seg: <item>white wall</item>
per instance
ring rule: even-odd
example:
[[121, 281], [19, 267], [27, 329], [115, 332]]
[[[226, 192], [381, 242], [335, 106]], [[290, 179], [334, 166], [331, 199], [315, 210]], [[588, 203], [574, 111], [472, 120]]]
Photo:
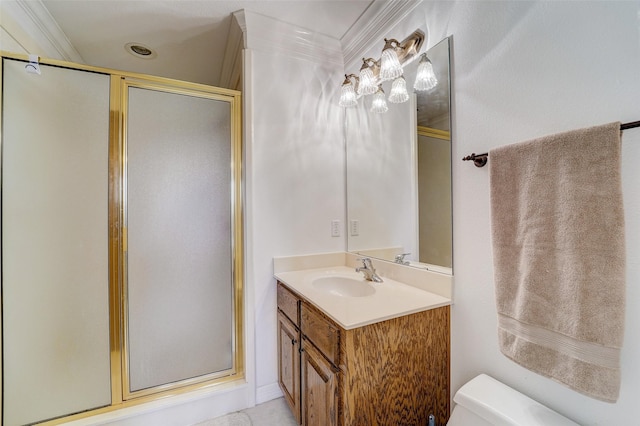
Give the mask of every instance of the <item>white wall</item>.
[[623, 137], [623, 187], [626, 215], [627, 257], [627, 295], [625, 344], [622, 353], [622, 384], [618, 403], [608, 404], [583, 396], [517, 365], [501, 355], [498, 348], [491, 249], [488, 168], [480, 169], [459, 159], [472, 152], [485, 152], [494, 147], [557, 132], [619, 120], [625, 122], [640, 120], [640, 2], [425, 2], [393, 31], [401, 36], [427, 24], [428, 48], [447, 35], [452, 35], [454, 236], [455, 303], [452, 312], [452, 392], [480, 372], [486, 372], [584, 425], [606, 425], [629, 426], [638, 424], [640, 393], [640, 334], [636, 327], [640, 321], [640, 171], [633, 159], [640, 154], [640, 129], [626, 130]]
[[[341, 126], [343, 111], [337, 104], [342, 65], [339, 41], [301, 32], [295, 37], [286, 37], [297, 30], [294, 26], [246, 11], [245, 100], [248, 110], [245, 120], [247, 191], [247, 258], [248, 272], [246, 284], [254, 296], [257, 404], [282, 394], [277, 386], [276, 285], [273, 276], [273, 257], [312, 253], [345, 251], [344, 227], [345, 203], [344, 141]], [[330, 224], [336, 218], [343, 224], [340, 237], [332, 237]], [[303, 45], [292, 45], [290, 49], [278, 49], [300, 41], [304, 37], [310, 37]]]

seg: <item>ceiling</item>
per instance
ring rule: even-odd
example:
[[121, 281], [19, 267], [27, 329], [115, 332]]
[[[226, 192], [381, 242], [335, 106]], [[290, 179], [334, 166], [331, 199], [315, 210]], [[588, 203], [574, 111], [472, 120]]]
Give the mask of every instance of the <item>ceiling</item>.
[[[354, 51], [358, 56], [371, 40], [387, 34], [380, 33], [391, 17], [396, 18], [410, 12], [419, 1], [391, 0], [0, 0], [0, 2], [20, 2], [29, 16], [42, 16], [40, 8], [45, 7], [46, 21], [54, 20], [70, 44], [71, 51], [65, 50], [68, 60], [94, 66], [165, 77], [217, 86], [226, 86], [221, 80], [226, 49], [234, 12], [244, 9], [290, 23], [302, 28], [340, 40], [345, 57], [345, 64]], [[448, 92], [439, 94], [443, 86], [425, 96], [418, 96], [418, 113], [422, 124], [429, 117], [439, 117], [448, 112]], [[156, 56], [148, 60], [134, 56], [124, 47], [129, 43], [137, 43], [151, 48]]]
[[[352, 26], [375, 1], [371, 0], [174, 0], [167, 1], [142, 0], [40, 0], [44, 5], [84, 62], [89, 65], [148, 74], [219, 86], [223, 60], [233, 12], [245, 9], [291, 23], [297, 26], [341, 40]], [[157, 55], [151, 59], [142, 59], [127, 52], [125, 45], [132, 42], [141, 44], [155, 51]]]

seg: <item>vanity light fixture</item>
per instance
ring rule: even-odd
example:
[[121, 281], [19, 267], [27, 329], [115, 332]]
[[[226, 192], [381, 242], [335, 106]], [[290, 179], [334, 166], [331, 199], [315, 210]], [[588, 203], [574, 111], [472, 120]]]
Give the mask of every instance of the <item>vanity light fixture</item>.
[[437, 79], [431, 62], [428, 58], [426, 53], [423, 53], [420, 59], [417, 71], [416, 79], [414, 85], [414, 89], [421, 91], [429, 90], [433, 88], [437, 85]]
[[367, 95], [376, 94], [378, 86], [377, 81], [378, 80], [376, 76], [380, 71], [379, 60], [377, 63], [373, 58], [363, 59], [363, 64], [360, 70], [359, 77], [360, 83], [358, 91], [358, 94], [363, 95]]
[[[359, 78], [353, 74], [345, 75], [345, 79], [342, 85], [341, 90], [341, 95], [339, 105], [343, 107], [352, 107], [357, 105], [357, 101], [358, 97], [357, 92], [359, 84]], [[352, 82], [351, 79], [355, 80], [355, 86]]]
[[[416, 58], [425, 38], [424, 31], [417, 30], [401, 42], [394, 39], [386, 39], [381, 58], [377, 60], [373, 58], [364, 58], [358, 77], [353, 74], [345, 75], [345, 80], [342, 85], [341, 95], [339, 105], [345, 107], [357, 106], [357, 98], [367, 95], [374, 95], [371, 111], [381, 113], [386, 112], [388, 108], [382, 87], [382, 82], [393, 81], [388, 100], [393, 103], [401, 103], [409, 100], [405, 79], [403, 75], [403, 66]], [[433, 73], [433, 67], [431, 67], [432, 78], [428, 79], [427, 83], [420, 81], [418, 76], [414, 85], [415, 90], [427, 90], [438, 84]], [[431, 65], [424, 53], [424, 57], [430, 66]], [[417, 87], [427, 87], [422, 89]]]
[[400, 45], [398, 41], [394, 39], [385, 39], [385, 45], [382, 51], [382, 55], [380, 61], [380, 78], [382, 81], [386, 81], [394, 79], [402, 75], [402, 66], [399, 59], [398, 50], [400, 50]]
[[384, 113], [388, 111], [388, 107], [386, 101], [383, 89], [382, 90], [382, 85], [379, 85], [377, 91], [374, 95], [372, 103], [371, 112], [378, 113]]
[[406, 85], [406, 81], [403, 75], [400, 76], [393, 81], [391, 91], [388, 100], [393, 103], [401, 103], [405, 102], [409, 100], [409, 95], [407, 91]]

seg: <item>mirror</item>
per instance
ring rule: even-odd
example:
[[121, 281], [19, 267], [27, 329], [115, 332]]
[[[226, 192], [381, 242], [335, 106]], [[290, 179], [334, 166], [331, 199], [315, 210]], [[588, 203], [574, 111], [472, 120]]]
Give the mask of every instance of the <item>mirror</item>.
[[[431, 60], [438, 82], [432, 90], [412, 93], [410, 101], [400, 104], [388, 103], [389, 109], [385, 114], [370, 113], [371, 97], [360, 99], [358, 107], [345, 109], [347, 197], [347, 250], [358, 254], [450, 274], [452, 269], [451, 137], [450, 84], [450, 36], [427, 51], [427, 57]], [[414, 83], [420, 54], [412, 62], [404, 65], [404, 73], [409, 89]], [[382, 85], [386, 94], [390, 92], [390, 81]]]

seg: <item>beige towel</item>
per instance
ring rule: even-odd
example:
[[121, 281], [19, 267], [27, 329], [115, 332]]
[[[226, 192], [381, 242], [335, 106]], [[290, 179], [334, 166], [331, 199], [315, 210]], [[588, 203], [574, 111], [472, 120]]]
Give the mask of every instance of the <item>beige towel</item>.
[[500, 350], [508, 357], [517, 363], [591, 397], [614, 403], [618, 398], [620, 382], [620, 350], [623, 340], [625, 293], [625, 263], [624, 224], [620, 169], [620, 122], [567, 132], [490, 150], [491, 221]]

